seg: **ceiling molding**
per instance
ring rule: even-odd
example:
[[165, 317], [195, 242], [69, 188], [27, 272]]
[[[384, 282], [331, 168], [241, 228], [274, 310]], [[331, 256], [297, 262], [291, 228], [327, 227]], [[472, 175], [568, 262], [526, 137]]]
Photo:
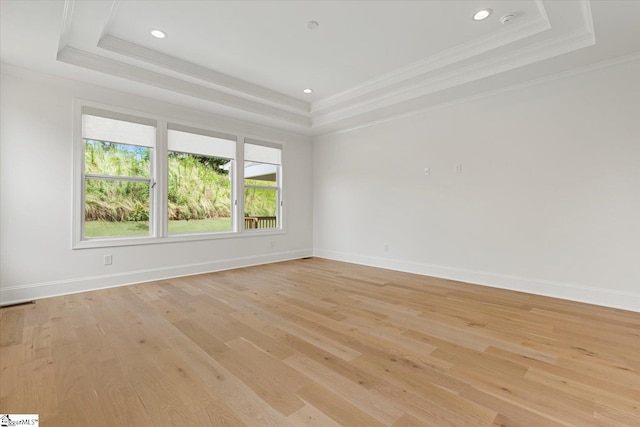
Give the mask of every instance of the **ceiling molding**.
[[65, 0], [63, 7], [63, 14], [61, 30], [59, 38], [57, 53], [58, 52], [62, 51], [68, 44], [70, 37], [71, 27], [73, 19], [73, 13], [75, 2], [75, 0]]
[[382, 115], [389, 120], [409, 114], [410, 109], [417, 111], [432, 107], [434, 102], [447, 105], [450, 100], [437, 93], [593, 45], [596, 41], [590, 0], [578, 0], [561, 7], [561, 11], [575, 18], [568, 21], [556, 20], [553, 28], [542, 0], [534, 0], [538, 13], [524, 19], [514, 26], [506, 25], [484, 37], [469, 41], [409, 65], [369, 80], [340, 93], [310, 103], [177, 57], [110, 35], [121, 0], [111, 0], [108, 15], [104, 7], [104, 23], [95, 50], [85, 46], [82, 50], [73, 47], [72, 28], [76, 0], [65, 0], [62, 25], [59, 40], [57, 61], [203, 100], [229, 112], [230, 116], [248, 115], [260, 120], [274, 120], [274, 126], [294, 128], [308, 135], [319, 135], [339, 129], [353, 129], [380, 122]]
[[[538, 11], [538, 12], [542, 18], [543, 19], [548, 22], [550, 22], [549, 18], [543, 3], [543, 0], [534, 0], [534, 2]], [[584, 0], [578, 0], [581, 1], [586, 1]]]
[[591, 2], [588, 0], [580, 0], [582, 13], [583, 21], [586, 31], [590, 33], [595, 35], [595, 32], [591, 7]]
[[66, 46], [57, 56], [58, 61], [133, 81], [183, 94], [235, 109], [260, 115], [310, 129], [311, 121], [308, 116], [294, 113], [249, 100], [208, 87], [200, 85], [128, 64]]
[[[541, 19], [534, 21], [503, 38], [498, 34], [463, 45], [430, 59], [379, 77], [346, 92], [312, 103], [312, 112], [313, 126], [319, 126], [363, 114], [368, 112], [446, 89], [506, 71], [596, 44], [596, 42], [589, 0], [580, 0], [579, 4], [583, 27], [578, 31], [562, 36], [541, 41], [512, 53], [503, 54], [442, 74], [437, 74], [438, 69], [548, 30], [551, 26], [542, 2], [537, 0], [536, 4], [541, 14]], [[486, 44], [491, 49], [483, 49]]]
[[[545, 13], [539, 19], [534, 19], [523, 25], [492, 34], [488, 36], [465, 43], [407, 66], [377, 77], [341, 93], [317, 101], [312, 104], [311, 112], [314, 113], [333, 108], [339, 105], [348, 103], [357, 98], [377, 92], [403, 81], [424, 75], [449, 65], [457, 63], [545, 31], [551, 29], [551, 25]], [[539, 7], [544, 11], [542, 4], [538, 1]]]
[[300, 113], [309, 113], [310, 107], [308, 103], [260, 86], [172, 56], [111, 36], [107, 34], [100, 39], [97, 46], [115, 53], [151, 64], [208, 82], [220, 86], [221, 90], [238, 92], [246, 97], [257, 98], [261, 101], [267, 102], [276, 106]]
[[388, 88], [386, 92], [369, 94], [358, 99], [340, 109], [330, 110], [323, 114], [312, 114], [313, 127], [320, 126], [360, 115], [362, 120], [368, 120], [365, 114], [375, 110], [397, 104], [496, 74], [500, 73], [595, 44], [595, 38], [593, 34], [583, 30], [576, 33], [566, 35], [560, 38], [541, 41], [522, 50], [514, 53], [508, 53], [466, 66], [450, 72], [432, 77], [428, 76], [423, 79], [405, 81]]
[[[107, 35], [114, 21], [119, 7], [121, 2], [120, 0], [113, 0], [106, 20], [102, 30], [100, 34], [100, 39]], [[77, 0], [72, 0], [75, 1]]]
[[521, 90], [532, 86], [549, 83], [558, 80], [569, 78], [583, 74], [613, 67], [627, 63], [636, 61], [640, 61], [640, 52], [627, 55], [606, 60], [546, 76], [529, 80], [497, 89], [488, 91], [484, 91], [480, 93], [439, 103], [421, 108], [390, 115], [386, 116], [382, 119], [371, 120], [366, 122], [346, 125], [336, 126], [334, 124], [333, 128], [325, 127], [322, 132], [317, 133], [316, 136], [323, 136], [343, 134], [393, 121], [423, 113], [479, 100], [487, 98], [507, 92]]

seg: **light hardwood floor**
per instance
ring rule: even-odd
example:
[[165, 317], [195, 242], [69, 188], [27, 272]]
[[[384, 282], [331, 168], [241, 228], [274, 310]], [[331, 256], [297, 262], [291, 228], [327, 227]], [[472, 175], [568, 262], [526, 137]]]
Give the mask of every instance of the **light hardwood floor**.
[[0, 413], [39, 413], [42, 426], [308, 426], [640, 426], [640, 314], [497, 289], [319, 259], [306, 259], [40, 300], [34, 304], [0, 309]]

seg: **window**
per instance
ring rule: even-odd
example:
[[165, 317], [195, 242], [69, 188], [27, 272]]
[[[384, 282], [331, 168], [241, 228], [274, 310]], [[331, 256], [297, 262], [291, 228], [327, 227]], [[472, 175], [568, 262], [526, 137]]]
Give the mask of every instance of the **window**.
[[187, 131], [172, 125], [168, 131], [168, 234], [178, 234], [200, 232], [232, 231], [234, 227], [232, 216], [233, 207], [232, 200], [233, 190], [232, 185], [233, 163], [236, 141]]
[[[282, 230], [282, 149], [280, 145], [217, 132], [213, 130], [190, 127], [168, 121], [95, 108], [78, 101], [79, 111], [77, 126], [79, 136], [75, 144], [74, 247], [112, 246], [214, 238], [263, 232], [272, 233]], [[236, 159], [244, 166], [237, 169]]]
[[150, 236], [150, 214], [152, 199], [152, 160], [157, 130], [152, 125], [90, 114], [82, 114], [82, 139], [84, 151], [83, 190], [84, 219], [83, 224], [83, 237], [90, 238], [121, 236]]
[[265, 143], [257, 143], [247, 142], [244, 146], [244, 197], [245, 229], [274, 229], [279, 227], [281, 201], [280, 196], [280, 183], [281, 149], [277, 146], [257, 145]]

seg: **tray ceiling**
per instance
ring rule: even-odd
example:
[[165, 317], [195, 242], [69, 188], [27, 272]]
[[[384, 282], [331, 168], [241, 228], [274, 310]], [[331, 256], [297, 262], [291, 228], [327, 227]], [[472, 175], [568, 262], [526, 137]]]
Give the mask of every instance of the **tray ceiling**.
[[[313, 136], [357, 127], [554, 74], [609, 61], [637, 58], [640, 47], [640, 2], [620, 1], [387, 1], [68, 1], [60, 2], [2, 1], [2, 61], [136, 92], [157, 88], [154, 97], [181, 104], [205, 106], [209, 110]], [[475, 22], [471, 16], [482, 8], [492, 8], [493, 14], [485, 21]], [[164, 40], [150, 36], [151, 29], [161, 29], [169, 35]], [[512, 13], [516, 18], [502, 25], [499, 17]], [[319, 22], [317, 29], [308, 29], [309, 20]], [[303, 94], [303, 88], [313, 88], [313, 94]]]

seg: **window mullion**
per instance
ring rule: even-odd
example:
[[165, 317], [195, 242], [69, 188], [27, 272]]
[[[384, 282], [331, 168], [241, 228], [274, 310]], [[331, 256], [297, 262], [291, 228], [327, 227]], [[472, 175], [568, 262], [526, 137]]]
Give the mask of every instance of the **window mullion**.
[[88, 173], [84, 175], [85, 179], [108, 180], [116, 181], [139, 182], [151, 182], [153, 178], [141, 177], [121, 176], [117, 175], [101, 174], [94, 174]]
[[84, 234], [85, 206], [85, 179], [84, 175], [85, 165], [85, 158], [84, 145], [82, 137], [82, 107], [78, 101], [74, 99], [73, 145], [74, 143], [73, 158], [73, 215], [72, 238], [73, 245], [77, 245], [83, 238]]
[[244, 210], [244, 146], [245, 140], [244, 136], [240, 136], [237, 138], [236, 149], [235, 186], [234, 193], [235, 201], [234, 203], [235, 207], [234, 218], [236, 231], [241, 232], [245, 231]]
[[272, 190], [276, 190], [279, 188], [276, 186], [267, 186], [253, 185], [247, 184], [243, 187], [248, 188], [261, 189]]
[[276, 205], [277, 217], [277, 228], [282, 229], [284, 222], [284, 213], [282, 187], [282, 166], [280, 165], [277, 170], [277, 188], [276, 199], [277, 207]]
[[156, 148], [154, 155], [154, 161], [152, 165], [153, 171], [152, 171], [156, 184], [153, 191], [154, 199], [154, 235], [157, 237], [167, 237], [168, 233], [168, 171], [167, 122], [159, 121], [157, 125]]

